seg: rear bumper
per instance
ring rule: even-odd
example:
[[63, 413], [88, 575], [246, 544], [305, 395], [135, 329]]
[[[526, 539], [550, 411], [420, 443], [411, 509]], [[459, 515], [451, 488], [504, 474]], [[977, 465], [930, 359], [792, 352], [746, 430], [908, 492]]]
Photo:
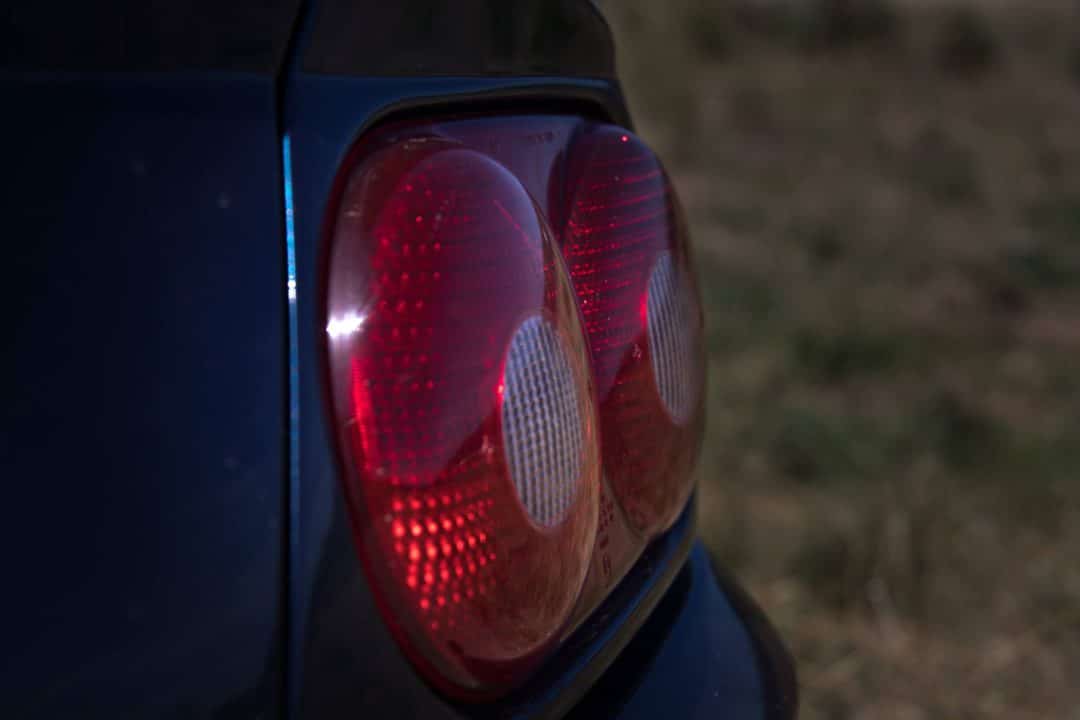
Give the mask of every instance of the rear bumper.
[[574, 709], [569, 717], [653, 718], [658, 717], [782, 720], [796, 717], [797, 694], [793, 662], [769, 622], [745, 592], [725, 574], [718, 572], [700, 541], [694, 545], [687, 562], [649, 618], [605, 674]]

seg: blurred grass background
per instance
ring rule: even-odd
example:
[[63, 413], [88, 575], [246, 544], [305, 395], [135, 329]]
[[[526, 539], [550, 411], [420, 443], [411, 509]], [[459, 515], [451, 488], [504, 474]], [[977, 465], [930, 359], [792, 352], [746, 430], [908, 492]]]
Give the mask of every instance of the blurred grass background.
[[799, 662], [804, 718], [1080, 718], [1080, 190], [1080, 3], [1069, 0], [729, 0], [610, 0], [600, 3], [616, 34], [620, 75], [640, 133], [664, 156], [691, 221], [708, 316], [710, 420], [702, 463], [700, 522], [708, 544], [747, 585], [777, 625]]

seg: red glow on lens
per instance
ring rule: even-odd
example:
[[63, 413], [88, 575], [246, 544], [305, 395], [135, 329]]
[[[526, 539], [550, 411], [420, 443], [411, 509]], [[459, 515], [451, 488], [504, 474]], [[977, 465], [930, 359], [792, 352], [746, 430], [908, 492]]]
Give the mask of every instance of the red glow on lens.
[[[691, 490], [690, 470], [700, 441], [701, 319], [682, 222], [673, 191], [656, 157], [627, 130], [574, 117], [547, 115], [459, 119], [391, 126], [370, 132], [344, 163], [327, 224], [329, 243], [326, 332], [334, 415], [345, 465], [344, 490], [357, 547], [382, 612], [407, 656], [430, 681], [458, 697], [487, 699], [510, 690], [604, 600], [652, 539], [679, 515]], [[554, 397], [569, 397], [564, 388], [584, 386], [576, 413], [584, 419], [579, 453], [571, 410], [533, 403], [554, 386]], [[551, 371], [517, 374], [521, 357], [557, 357], [568, 354], [574, 381]], [[553, 441], [574, 451], [546, 455]], [[558, 226], [559, 252], [548, 224]]]
[[[688, 266], [686, 237], [666, 174], [654, 154], [638, 139], [607, 125], [585, 133], [573, 149], [571, 206], [563, 243], [564, 256], [580, 303], [592, 350], [594, 376], [600, 401], [600, 418], [605, 474], [625, 512], [638, 530], [652, 535], [673, 523], [693, 487], [690, 471], [698, 453], [703, 421], [703, 405], [699, 397], [687, 422], [678, 423], [666, 412], [659, 396], [648, 332], [650, 278], [660, 258], [669, 253], [679, 268]], [[694, 320], [684, 328], [668, 328], [673, 332], [688, 333], [698, 356], [686, 361], [698, 378], [703, 374], [701, 346], [702, 323], [699, 304]]]
[[[391, 143], [369, 151], [349, 169], [333, 226], [328, 299], [328, 343], [337, 422], [352, 469], [344, 481], [356, 540], [385, 612], [410, 655], [438, 683], [451, 689], [488, 693], [507, 689], [544, 656], [569, 616], [583, 584], [595, 536], [599, 482], [594, 400], [586, 348], [573, 291], [544, 219], [521, 184], [502, 166], [481, 154], [435, 138]], [[585, 437], [576, 492], [564, 520], [542, 531], [528, 515], [510, 474], [501, 410], [507, 391], [504, 374], [509, 343], [518, 327], [529, 317], [542, 317], [559, 332], [569, 350]]]

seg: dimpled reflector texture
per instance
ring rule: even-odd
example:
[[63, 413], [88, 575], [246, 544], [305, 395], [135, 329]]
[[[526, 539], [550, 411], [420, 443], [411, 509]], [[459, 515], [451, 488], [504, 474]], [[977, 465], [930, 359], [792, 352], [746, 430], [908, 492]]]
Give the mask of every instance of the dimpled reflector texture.
[[647, 314], [648, 336], [656, 382], [660, 397], [666, 409], [677, 422], [685, 424], [693, 410], [697, 388], [693, 387], [695, 375], [692, 365], [693, 353], [691, 337], [691, 325], [693, 321], [692, 301], [686, 281], [669, 252], [665, 252], [656, 261], [648, 285]]
[[511, 340], [505, 365], [502, 413], [502, 426], [510, 473], [520, 499], [534, 521], [542, 526], [551, 527], [563, 520], [573, 501], [580, 475], [582, 450], [582, 426], [577, 383], [566, 352], [555, 329], [541, 317], [535, 316], [523, 322]]

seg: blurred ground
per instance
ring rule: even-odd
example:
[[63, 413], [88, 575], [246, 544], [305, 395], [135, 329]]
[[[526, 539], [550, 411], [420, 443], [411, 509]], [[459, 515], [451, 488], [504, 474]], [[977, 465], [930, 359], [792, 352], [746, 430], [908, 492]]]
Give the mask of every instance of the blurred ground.
[[1080, 718], [1080, 186], [1080, 2], [996, 0], [967, 5], [921, 0], [610, 0], [602, 4], [617, 34], [619, 68], [639, 130], [665, 157], [692, 224], [709, 317], [710, 423], [703, 459], [701, 522], [706, 539], [766, 608], [799, 660], [804, 718]]

